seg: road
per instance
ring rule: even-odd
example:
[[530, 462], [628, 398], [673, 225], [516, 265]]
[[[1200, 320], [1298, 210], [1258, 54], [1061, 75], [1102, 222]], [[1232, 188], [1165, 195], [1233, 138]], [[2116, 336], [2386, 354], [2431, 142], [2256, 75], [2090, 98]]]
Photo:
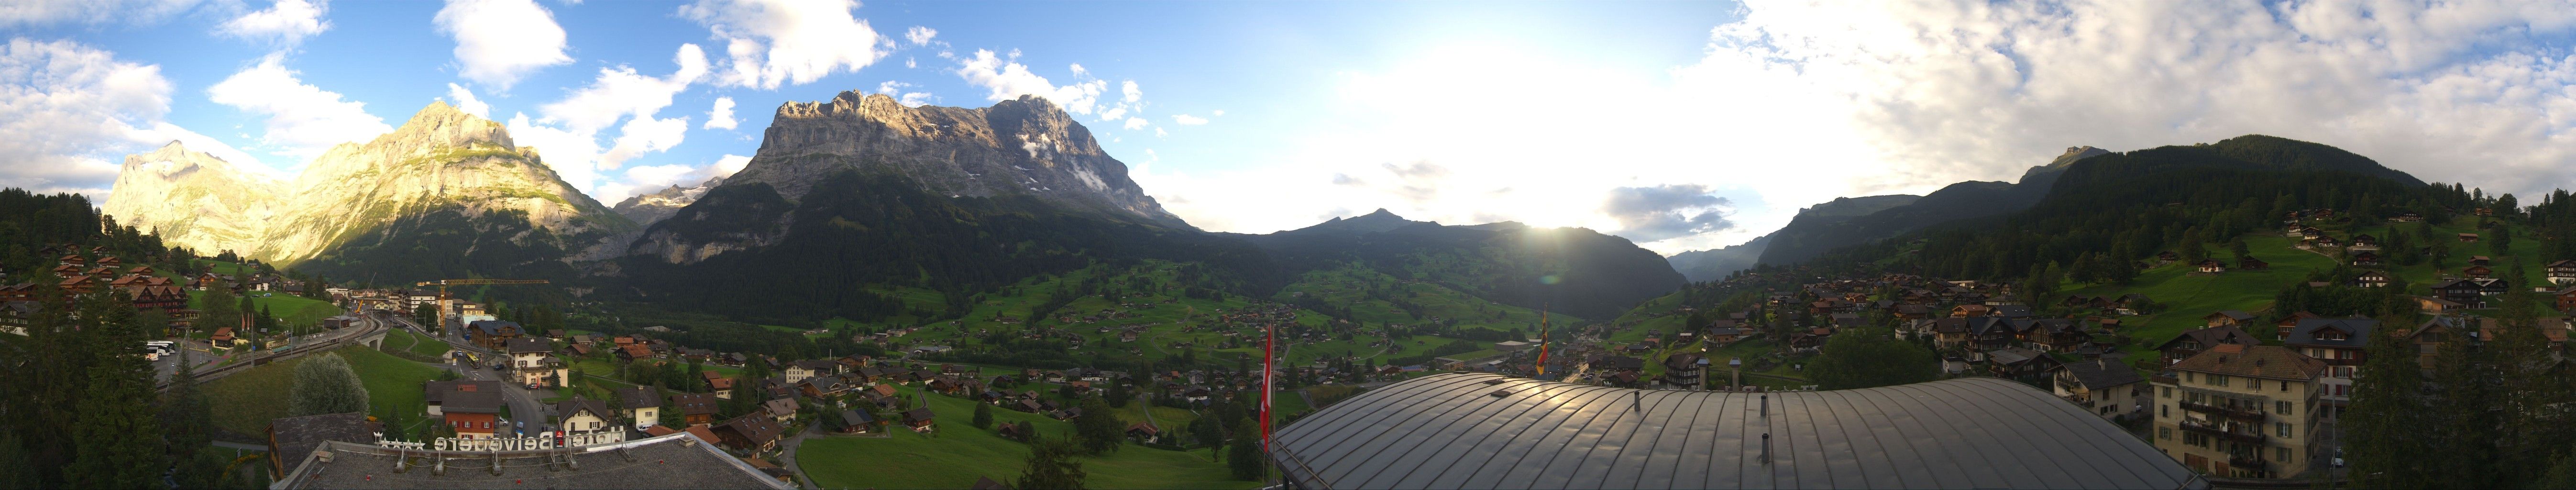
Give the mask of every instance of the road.
[[[472, 344], [455, 335], [456, 331], [449, 331], [450, 336], [435, 337], [450, 344], [453, 349], [474, 353], [482, 359], [481, 365], [470, 365], [454, 362], [437, 365], [443, 369], [459, 373], [461, 379], [501, 381], [504, 388], [504, 401], [509, 407], [514, 422], [527, 422], [524, 431], [533, 433], [542, 430], [547, 425], [551, 415], [535, 394], [522, 385], [507, 379], [506, 371], [490, 369], [491, 365], [503, 357], [496, 353]], [[407, 318], [396, 317], [393, 321], [406, 329], [424, 333], [419, 325]]]
[[[361, 323], [357, 326], [333, 330], [326, 330], [307, 335], [296, 337], [285, 346], [273, 351], [286, 356], [274, 360], [283, 360], [315, 352], [322, 352], [337, 348], [351, 341], [381, 333], [390, 325], [367, 315], [360, 315]], [[232, 364], [213, 366], [207, 365], [203, 356], [182, 348], [182, 355], [153, 362], [159, 384], [158, 389], [167, 389], [169, 377], [175, 370], [178, 359], [186, 359], [202, 363], [195, 370], [197, 383], [203, 383], [246, 370], [253, 363], [252, 358], [246, 358]], [[272, 355], [272, 351], [238, 352], [232, 356], [263, 356]]]
[[822, 424], [818, 422], [810, 424], [796, 435], [781, 443], [782, 451], [780, 457], [786, 468], [792, 472], [803, 487], [807, 489], [814, 489], [819, 488], [803, 471], [797, 459], [797, 454], [802, 442], [810, 435], [820, 434]]

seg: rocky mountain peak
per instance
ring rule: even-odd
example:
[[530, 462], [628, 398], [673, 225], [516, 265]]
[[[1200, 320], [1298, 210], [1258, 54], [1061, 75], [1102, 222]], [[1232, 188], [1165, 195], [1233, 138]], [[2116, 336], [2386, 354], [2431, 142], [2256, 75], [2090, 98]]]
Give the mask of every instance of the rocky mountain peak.
[[492, 120], [462, 112], [442, 101], [433, 101], [390, 134], [378, 137], [378, 142], [390, 138], [408, 146], [431, 147], [468, 147], [480, 144], [492, 145], [512, 150], [516, 148], [504, 125]]
[[1174, 227], [1188, 226], [1166, 211], [1127, 176], [1127, 166], [1104, 152], [1088, 129], [1054, 103], [1041, 97], [1025, 96], [974, 109], [936, 106], [907, 107], [887, 95], [845, 91], [826, 101], [782, 103], [753, 160], [727, 183], [765, 183], [787, 199], [798, 199], [827, 175], [843, 169], [896, 173], [923, 184], [927, 191], [954, 197], [1025, 195], [1073, 208]]

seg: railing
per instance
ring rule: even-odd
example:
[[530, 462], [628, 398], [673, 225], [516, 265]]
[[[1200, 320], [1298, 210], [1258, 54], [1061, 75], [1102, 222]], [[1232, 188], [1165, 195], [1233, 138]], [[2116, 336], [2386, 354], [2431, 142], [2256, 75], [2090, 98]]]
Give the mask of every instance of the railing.
[[2266, 436], [2257, 432], [2232, 430], [2226, 427], [2207, 423], [2185, 420], [2179, 424], [2183, 430], [2218, 436], [2225, 439], [2254, 444], [2260, 444], [2267, 440]]
[[2179, 404], [2185, 410], [2217, 414], [2233, 418], [2246, 419], [2257, 422], [2261, 421], [2267, 416], [2259, 410], [2251, 410], [2226, 406], [2184, 401]]
[[2250, 456], [2236, 455], [2230, 457], [2228, 461], [2231, 467], [2238, 469], [2262, 471], [2267, 469], [2269, 462], [2264, 458]]

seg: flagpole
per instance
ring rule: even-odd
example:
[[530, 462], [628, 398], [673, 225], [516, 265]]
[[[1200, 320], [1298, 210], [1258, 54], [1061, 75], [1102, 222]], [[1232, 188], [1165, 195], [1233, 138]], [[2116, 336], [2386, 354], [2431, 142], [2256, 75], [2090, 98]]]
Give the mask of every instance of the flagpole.
[[[1262, 375], [1262, 391], [1260, 412], [1261, 448], [1265, 458], [1270, 451], [1271, 437], [1273, 383], [1275, 356], [1275, 323], [1265, 324], [1265, 360]], [[1267, 464], [1263, 473], [1267, 475]]]
[[1537, 369], [1538, 379], [1545, 380], [1545, 371], [1548, 354], [1549, 341], [1551, 336], [1547, 314], [1548, 305], [1543, 302], [1541, 314], [1542, 323], [1541, 327], [1542, 335], [1537, 358]]

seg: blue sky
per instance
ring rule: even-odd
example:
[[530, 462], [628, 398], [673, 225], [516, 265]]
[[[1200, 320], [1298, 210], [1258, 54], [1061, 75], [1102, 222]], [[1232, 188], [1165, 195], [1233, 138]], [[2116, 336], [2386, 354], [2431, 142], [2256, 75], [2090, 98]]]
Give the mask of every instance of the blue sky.
[[[2576, 157], [2576, 66], [2565, 47], [2576, 18], [2567, 4], [2201, 3], [1349, 2], [334, 2], [0, 2], [0, 185], [105, 195], [123, 157], [171, 140], [290, 175], [329, 144], [369, 138], [433, 100], [461, 103], [503, 122], [577, 185], [604, 201], [731, 172], [753, 154], [774, 106], [857, 90], [938, 105], [976, 107], [1028, 92], [1069, 107], [1164, 205], [1202, 229], [1263, 233], [1385, 207], [1408, 217], [1461, 224], [1505, 220], [1610, 231], [1666, 253], [1739, 243], [1784, 224], [1796, 209], [1839, 196], [1926, 192], [1959, 180], [2008, 180], [2074, 145], [2121, 151], [2263, 133], [2340, 145], [2425, 178], [2518, 193], [2565, 185]], [[709, 124], [719, 100], [731, 100], [733, 125]]]

